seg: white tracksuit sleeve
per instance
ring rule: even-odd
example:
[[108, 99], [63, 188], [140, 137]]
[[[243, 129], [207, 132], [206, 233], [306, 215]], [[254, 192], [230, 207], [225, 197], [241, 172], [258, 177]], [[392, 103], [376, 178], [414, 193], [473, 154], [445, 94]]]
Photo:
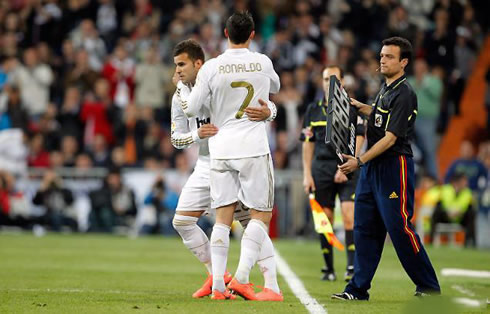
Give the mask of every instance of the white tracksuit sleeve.
[[196, 130], [192, 131], [189, 126], [189, 121], [187, 117], [182, 109], [181, 104], [179, 100], [177, 95], [178, 91], [177, 90], [172, 99], [171, 114], [171, 142], [174, 147], [178, 149], [183, 149], [188, 147], [195, 142], [197, 142], [200, 140]]

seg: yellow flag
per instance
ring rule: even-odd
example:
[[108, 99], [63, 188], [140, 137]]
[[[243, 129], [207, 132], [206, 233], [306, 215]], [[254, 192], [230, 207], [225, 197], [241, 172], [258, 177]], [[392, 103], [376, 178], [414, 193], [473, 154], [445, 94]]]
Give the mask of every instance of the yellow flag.
[[334, 234], [332, 226], [328, 218], [320, 204], [316, 201], [314, 193], [310, 193], [309, 197], [316, 233], [324, 234], [328, 242], [339, 250], [343, 251], [344, 247], [342, 243], [338, 240]]

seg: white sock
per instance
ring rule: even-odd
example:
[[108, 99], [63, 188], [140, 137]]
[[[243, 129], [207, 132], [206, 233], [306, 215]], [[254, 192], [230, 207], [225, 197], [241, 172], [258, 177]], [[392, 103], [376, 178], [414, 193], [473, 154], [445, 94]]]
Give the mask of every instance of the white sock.
[[212, 274], [211, 257], [210, 246], [209, 241], [207, 236], [204, 232], [197, 224], [198, 219], [197, 217], [187, 216], [175, 214], [172, 222], [175, 229], [179, 234], [183, 240], [184, 245], [197, 257], [199, 261], [203, 263], [206, 266], [208, 273]]
[[249, 282], [249, 275], [252, 268], [256, 262], [259, 256], [261, 250], [262, 244], [264, 240], [267, 235], [267, 229], [265, 225], [262, 221], [255, 219], [251, 219], [247, 227], [244, 232], [241, 243], [241, 251], [239, 264], [236, 272], [235, 277], [240, 283], [245, 284]]
[[277, 282], [276, 263], [274, 255], [274, 249], [273, 244], [269, 236], [267, 235], [263, 242], [259, 256], [257, 262], [264, 277], [264, 287], [272, 290], [277, 293], [281, 293]]
[[211, 254], [212, 266], [213, 282], [213, 286], [212, 291], [217, 290], [221, 292], [225, 292], [224, 274], [226, 270], [227, 261], [229, 246], [229, 239], [230, 227], [224, 224], [216, 223], [213, 228], [211, 236]]

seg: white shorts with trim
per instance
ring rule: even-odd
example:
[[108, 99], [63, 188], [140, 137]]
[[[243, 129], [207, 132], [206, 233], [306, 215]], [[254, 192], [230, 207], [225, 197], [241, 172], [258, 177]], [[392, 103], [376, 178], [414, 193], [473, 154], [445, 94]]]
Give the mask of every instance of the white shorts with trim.
[[198, 161], [193, 172], [182, 189], [179, 199], [176, 211], [209, 211], [211, 203], [210, 192], [210, 173], [209, 162], [203, 162], [199, 160]]
[[237, 159], [211, 159], [210, 184], [211, 182], [211, 207], [218, 208], [240, 201], [247, 207], [261, 211], [271, 211], [274, 203], [274, 177], [272, 161], [270, 154], [261, 156]]

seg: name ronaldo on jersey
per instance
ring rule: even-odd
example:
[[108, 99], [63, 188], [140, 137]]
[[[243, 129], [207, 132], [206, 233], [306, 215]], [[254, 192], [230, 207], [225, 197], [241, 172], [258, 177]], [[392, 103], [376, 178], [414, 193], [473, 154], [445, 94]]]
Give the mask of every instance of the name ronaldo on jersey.
[[262, 71], [262, 65], [259, 63], [249, 63], [248, 65], [243, 63], [244, 64], [232, 64], [220, 65], [219, 68], [219, 74], [237, 73], [250, 72], [255, 72]]

